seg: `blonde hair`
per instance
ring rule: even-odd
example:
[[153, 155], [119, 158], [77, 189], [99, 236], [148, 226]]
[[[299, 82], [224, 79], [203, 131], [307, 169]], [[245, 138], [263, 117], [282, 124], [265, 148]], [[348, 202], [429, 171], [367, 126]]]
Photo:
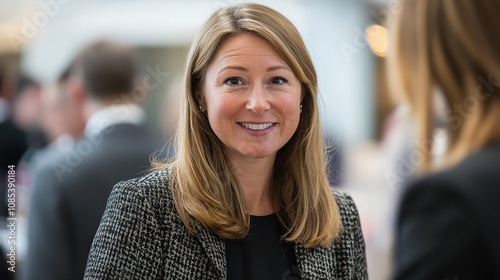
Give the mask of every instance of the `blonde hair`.
[[492, 94], [500, 84], [492, 85], [492, 77], [500, 77], [500, 40], [497, 35], [500, 24], [500, 0], [482, 1], [458, 0], [451, 1], [431, 0], [406, 1], [402, 0], [402, 9], [394, 24], [392, 49], [389, 56], [389, 76], [393, 91], [405, 102], [410, 105], [413, 115], [417, 118], [419, 143], [425, 143], [428, 152], [424, 156], [424, 169], [430, 169], [433, 164], [430, 152], [432, 148], [432, 136], [435, 120], [432, 112], [434, 104], [432, 92], [434, 88], [439, 88], [449, 110], [445, 116], [448, 135], [448, 149], [445, 160], [445, 165], [455, 164], [467, 155], [475, 150], [500, 140], [500, 97], [498, 93]]
[[176, 170], [173, 191], [175, 205], [184, 224], [192, 234], [196, 233], [196, 222], [223, 238], [232, 239], [241, 239], [247, 234], [250, 221], [233, 173], [236, 167], [224, 157], [224, 146], [212, 130], [205, 114], [200, 111], [197, 102], [202, 92], [202, 85], [206, 70], [222, 43], [230, 37], [245, 33], [253, 34], [265, 39], [273, 46], [281, 57], [293, 70], [295, 75], [302, 83], [304, 97], [302, 102], [303, 108], [297, 130], [287, 144], [277, 152], [271, 183], [274, 206], [278, 217], [285, 230], [284, 238], [288, 241], [302, 242], [305, 247], [329, 246], [340, 233], [341, 225], [339, 210], [327, 179], [324, 151], [317, 104], [317, 79], [314, 67], [301, 37], [293, 24], [278, 12], [265, 6], [256, 4], [244, 4], [234, 7], [220, 8], [204, 24], [194, 41], [189, 54], [185, 78], [185, 94], [182, 100], [182, 114], [176, 137], [176, 155], [174, 161], [168, 164], [156, 164], [160, 169], [172, 166]]

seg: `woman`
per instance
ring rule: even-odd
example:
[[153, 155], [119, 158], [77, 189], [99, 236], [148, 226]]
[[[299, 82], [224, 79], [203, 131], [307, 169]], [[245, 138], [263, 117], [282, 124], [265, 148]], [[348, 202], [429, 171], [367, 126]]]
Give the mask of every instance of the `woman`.
[[219, 9], [207, 20], [193, 43], [188, 59], [183, 111], [177, 134], [176, 158], [171, 164], [156, 164], [157, 171], [143, 178], [118, 184], [113, 191], [89, 256], [85, 279], [299, 279], [367, 279], [364, 244], [356, 208], [349, 195], [331, 192], [327, 180], [317, 105], [317, 82], [314, 68], [298, 31], [283, 15], [263, 5], [244, 4], [239, 6]]
[[[440, 0], [419, 0], [415, 1], [402, 1], [402, 11], [396, 23], [394, 47], [392, 55], [392, 72], [398, 91], [406, 93], [401, 96], [410, 106], [419, 125], [419, 146], [427, 152], [420, 155], [424, 170], [441, 169], [412, 182], [403, 196], [397, 224], [395, 279], [500, 279], [500, 194], [500, 97], [498, 93], [500, 89], [500, 42], [498, 30], [500, 23], [500, 1]], [[444, 165], [438, 166], [429, 155], [433, 144], [442, 141], [444, 136], [435, 133], [435, 119], [446, 118], [448, 148]], [[448, 109], [441, 117], [432, 114], [436, 91], [443, 96]]]

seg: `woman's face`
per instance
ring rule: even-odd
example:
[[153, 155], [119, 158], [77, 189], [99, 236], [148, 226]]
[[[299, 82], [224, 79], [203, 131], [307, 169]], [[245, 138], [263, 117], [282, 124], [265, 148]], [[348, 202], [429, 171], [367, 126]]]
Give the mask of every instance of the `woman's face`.
[[274, 157], [277, 151], [287, 143], [297, 129], [300, 113], [300, 105], [302, 97], [301, 84], [291, 69], [280, 57], [267, 41], [257, 36], [249, 34], [243, 34], [230, 38], [223, 43], [207, 70], [203, 86], [202, 106], [206, 109], [211, 127], [217, 136], [224, 143], [228, 158], [259, 158]]

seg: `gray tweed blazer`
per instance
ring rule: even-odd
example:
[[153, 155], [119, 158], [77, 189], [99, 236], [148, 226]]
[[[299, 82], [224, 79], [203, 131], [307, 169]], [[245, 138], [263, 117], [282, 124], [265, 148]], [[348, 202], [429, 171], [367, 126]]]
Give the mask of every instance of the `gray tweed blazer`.
[[[200, 226], [195, 236], [190, 235], [181, 221], [175, 208], [169, 184], [171, 177], [168, 170], [154, 172], [142, 178], [121, 182], [115, 186], [109, 198], [107, 207], [91, 248], [84, 279], [86, 280], [107, 279], [133, 280], [140, 279], [226, 279], [225, 243], [223, 239]], [[299, 243], [294, 243], [294, 251], [301, 279], [368, 279], [365, 255], [365, 248], [357, 210], [349, 195], [334, 192], [340, 209], [344, 229], [342, 234], [330, 248], [318, 248], [308, 249]], [[289, 279], [287, 274], [281, 279]]]

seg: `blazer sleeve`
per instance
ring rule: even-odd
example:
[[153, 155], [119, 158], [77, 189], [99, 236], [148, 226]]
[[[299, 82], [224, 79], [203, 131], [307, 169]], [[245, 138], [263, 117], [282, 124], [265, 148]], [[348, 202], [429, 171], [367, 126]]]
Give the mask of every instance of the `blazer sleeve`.
[[339, 279], [344, 279], [363, 280], [368, 279], [367, 264], [366, 260], [365, 245], [358, 210], [352, 198], [348, 194], [344, 193], [335, 192], [335, 197], [336, 197], [342, 219], [343, 229], [338, 245], [340, 252], [336, 255], [342, 259], [337, 261], [337, 270], [339, 275]]
[[136, 179], [119, 183], [113, 188], [107, 206], [101, 222], [94, 239], [90, 252], [85, 273], [84, 280], [141, 279], [162, 279], [163, 275], [162, 266], [162, 246], [159, 226], [155, 209], [151, 203], [152, 198], [148, 196], [148, 186], [141, 185]]
[[462, 263], [461, 257], [467, 254], [480, 238], [476, 237], [476, 223], [465, 198], [452, 188], [437, 182], [429, 182], [412, 186], [403, 197], [397, 222], [397, 230], [395, 246], [395, 272], [394, 279], [398, 280], [437, 279], [456, 279], [460, 270], [461, 263], [467, 267], [467, 263]]

